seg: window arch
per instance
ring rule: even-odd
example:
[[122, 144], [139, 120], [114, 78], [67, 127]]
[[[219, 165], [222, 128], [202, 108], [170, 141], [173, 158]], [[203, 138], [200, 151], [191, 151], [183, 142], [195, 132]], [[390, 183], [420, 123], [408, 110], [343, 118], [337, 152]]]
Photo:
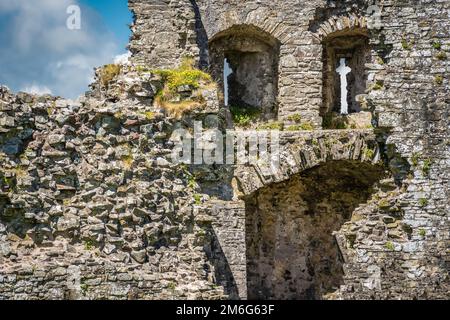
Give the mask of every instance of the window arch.
[[[366, 88], [367, 74], [365, 68], [365, 64], [370, 62], [370, 50], [368, 37], [364, 30], [350, 30], [337, 32], [326, 37], [323, 41], [323, 104], [320, 115], [324, 116], [328, 113], [333, 112], [343, 114], [361, 112], [361, 107], [359, 102], [357, 96], [365, 93]], [[349, 68], [350, 70], [345, 72], [346, 84], [346, 90], [341, 90], [343, 85], [339, 72], [342, 68]], [[345, 99], [348, 105], [347, 112], [343, 111], [342, 104]], [[342, 92], [346, 92], [348, 97], [341, 97]]]
[[236, 25], [224, 31], [220, 32], [210, 40], [209, 47], [211, 72], [218, 83], [222, 84], [225, 102], [230, 106], [242, 108], [258, 108], [263, 119], [267, 120], [275, 118], [277, 109], [278, 77], [279, 41], [266, 32], [252, 25]]

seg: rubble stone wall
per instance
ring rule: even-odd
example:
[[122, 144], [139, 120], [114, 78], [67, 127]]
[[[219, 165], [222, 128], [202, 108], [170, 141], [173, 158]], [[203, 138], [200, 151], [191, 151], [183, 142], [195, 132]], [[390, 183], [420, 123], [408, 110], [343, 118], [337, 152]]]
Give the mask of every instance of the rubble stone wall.
[[[97, 78], [89, 92], [77, 101], [12, 92], [1, 86], [0, 94], [0, 299], [195, 299], [256, 298], [391, 299], [449, 299], [449, 234], [450, 191], [449, 106], [450, 5], [447, 0], [347, 1], [290, 1], [128, 0], [135, 17], [130, 44], [131, 63], [106, 84]], [[139, 69], [176, 68], [186, 55], [193, 56], [202, 69], [213, 70], [208, 52], [210, 41], [218, 40], [230, 30], [245, 30], [244, 36], [269, 35], [279, 43], [277, 119], [289, 124], [292, 114], [312, 124], [315, 130], [282, 131], [280, 167], [274, 171], [262, 166], [183, 166], [169, 162], [174, 144], [169, 138], [176, 127], [191, 128], [194, 120], [209, 122], [212, 116], [226, 122], [228, 112], [221, 104], [221, 89], [209, 88], [202, 91], [203, 103], [178, 121], [154, 104], [154, 98], [162, 85], [160, 76]], [[370, 63], [365, 64], [367, 90], [360, 100], [361, 108], [373, 115], [373, 129], [321, 130], [323, 101], [324, 40], [363, 32], [369, 37]], [[337, 242], [323, 249], [342, 270], [328, 287], [326, 261], [302, 272], [281, 266], [286, 259], [313, 266], [317, 258], [314, 250], [289, 251], [281, 237], [272, 242], [272, 227], [283, 231], [290, 226], [290, 235], [302, 233], [305, 247], [314, 248], [317, 239]], [[339, 210], [332, 192], [355, 191], [353, 182], [332, 185], [348, 170], [347, 178], [362, 175], [374, 166], [382, 167], [386, 175], [363, 185], [365, 197], [352, 204], [345, 219], [323, 224]], [[316, 187], [319, 179], [307, 173], [324, 171], [329, 179], [323, 203], [305, 216], [303, 203], [314, 207], [319, 201], [314, 194], [303, 193], [296, 198], [290, 190], [299, 190], [307, 182]], [[374, 3], [381, 9], [381, 28], [368, 27], [368, 7]], [[302, 294], [314, 282], [314, 293]], [[272, 293], [255, 288], [276, 288]], [[289, 281], [300, 289], [291, 291]], [[325, 170], [335, 164], [336, 170]], [[281, 203], [272, 200], [276, 194]]]
[[[35, 96], [22, 93], [15, 95], [1, 86], [0, 97], [1, 118], [0, 135], [1, 158], [0, 183], [0, 299], [171, 299], [175, 297], [183, 299], [217, 299], [226, 297], [222, 287], [216, 285], [212, 255], [215, 236], [208, 218], [204, 218], [197, 208], [208, 199], [208, 195], [199, 195], [198, 187], [188, 169], [171, 163], [171, 136], [175, 123], [151, 105], [158, 79], [146, 79], [135, 71], [124, 70], [106, 89], [98, 80], [94, 85], [91, 94], [75, 102], [49, 96]], [[220, 263], [220, 255], [215, 254], [214, 263]]]

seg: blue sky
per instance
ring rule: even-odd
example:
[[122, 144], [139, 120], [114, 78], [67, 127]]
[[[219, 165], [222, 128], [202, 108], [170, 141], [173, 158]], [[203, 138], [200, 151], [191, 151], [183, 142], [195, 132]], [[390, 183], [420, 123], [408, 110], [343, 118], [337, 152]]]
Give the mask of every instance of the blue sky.
[[[0, 0], [0, 44], [0, 84], [6, 85], [15, 92], [22, 91], [37, 93], [48, 93], [74, 99], [88, 90], [88, 84], [93, 80], [93, 68], [104, 64], [111, 63], [118, 57], [127, 53], [126, 47], [130, 33], [128, 26], [132, 21], [132, 16], [127, 6], [127, 0]], [[67, 8], [72, 5], [78, 5], [81, 10], [81, 29], [71, 30], [67, 27], [67, 21], [70, 16], [67, 12]]]
[[131, 32], [127, 25], [131, 24], [132, 20], [132, 15], [128, 8], [128, 0], [80, 0], [81, 4], [91, 7], [94, 10], [99, 13], [110, 31], [112, 31], [117, 38], [120, 44], [125, 48], [128, 42]]

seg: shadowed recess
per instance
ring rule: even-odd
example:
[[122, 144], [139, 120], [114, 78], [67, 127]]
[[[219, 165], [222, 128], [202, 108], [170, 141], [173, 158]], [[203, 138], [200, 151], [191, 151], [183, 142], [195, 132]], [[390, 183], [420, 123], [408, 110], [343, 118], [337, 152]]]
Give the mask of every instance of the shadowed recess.
[[247, 282], [249, 299], [321, 299], [327, 294], [337, 290], [342, 283], [343, 274], [341, 257], [332, 231], [338, 231], [343, 223], [350, 220], [355, 209], [367, 201], [376, 189], [375, 184], [386, 175], [383, 167], [347, 161], [333, 161], [295, 176], [285, 183], [274, 184], [259, 191], [246, 201]]

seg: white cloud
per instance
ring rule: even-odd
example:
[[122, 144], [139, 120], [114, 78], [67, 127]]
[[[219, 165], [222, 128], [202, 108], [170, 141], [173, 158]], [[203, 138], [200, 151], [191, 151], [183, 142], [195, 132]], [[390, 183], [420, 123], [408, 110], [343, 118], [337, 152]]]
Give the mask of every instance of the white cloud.
[[129, 58], [131, 57], [131, 53], [129, 50], [128, 52], [120, 55], [117, 55], [114, 59], [114, 63], [117, 64], [128, 64], [129, 62]]
[[21, 91], [26, 92], [32, 94], [42, 95], [47, 94], [52, 94], [52, 92], [48, 87], [44, 86], [40, 86], [36, 84], [32, 84], [31, 86], [27, 86], [20, 90]]
[[94, 67], [113, 62], [116, 56], [125, 51], [119, 47], [115, 38], [106, 28], [98, 14], [87, 7], [81, 5], [81, 30], [71, 30], [67, 28], [66, 21], [69, 16], [66, 11], [69, 5], [78, 4], [78, 0], [41, 0], [37, 1], [23, 0], [0, 0], [0, 42], [2, 46], [0, 53], [0, 84], [5, 84], [17, 91], [24, 88], [29, 89], [46, 89], [57, 95], [69, 98], [75, 98], [88, 89], [88, 85], [92, 79]]

